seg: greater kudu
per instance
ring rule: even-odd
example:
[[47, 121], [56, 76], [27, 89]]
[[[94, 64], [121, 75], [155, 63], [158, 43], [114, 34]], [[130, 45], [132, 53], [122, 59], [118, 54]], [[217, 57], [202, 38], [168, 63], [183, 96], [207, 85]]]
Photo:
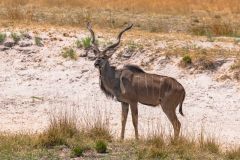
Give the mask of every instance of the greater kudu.
[[90, 48], [96, 55], [95, 67], [99, 69], [100, 75], [99, 77], [100, 81], [100, 86], [103, 92], [109, 97], [115, 97], [122, 105], [122, 122], [121, 139], [124, 139], [124, 137], [126, 122], [129, 109], [129, 105], [130, 105], [132, 116], [132, 120], [134, 127], [136, 140], [139, 136], [138, 131], [138, 102], [145, 105], [154, 106], [154, 107], [160, 105], [170, 121], [174, 129], [174, 136], [177, 137], [179, 136], [181, 124], [178, 119], [175, 112], [178, 105], [180, 105], [179, 110], [180, 113], [183, 117], [182, 109], [182, 105], [185, 98], [185, 90], [182, 85], [173, 78], [165, 76], [154, 74], [150, 74], [143, 71], [140, 67], [133, 65], [126, 65], [121, 69], [117, 69], [109, 64], [109, 59], [113, 54], [116, 50], [116, 48], [120, 43], [121, 37], [124, 32], [132, 28], [133, 24], [129, 26], [119, 33], [117, 38], [117, 42], [111, 45], [104, 50], [100, 51], [96, 42], [94, 33], [90, 24], [89, 23], [87, 27], [91, 34], [92, 41], [92, 45]]

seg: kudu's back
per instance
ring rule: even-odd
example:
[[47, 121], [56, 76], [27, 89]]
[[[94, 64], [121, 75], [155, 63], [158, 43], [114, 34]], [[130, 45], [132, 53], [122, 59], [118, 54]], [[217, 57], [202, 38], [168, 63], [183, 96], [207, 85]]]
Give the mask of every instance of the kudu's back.
[[125, 90], [125, 94], [129, 96], [126, 97], [133, 97], [139, 102], [146, 105], [156, 106], [163, 103], [168, 100], [170, 96], [171, 97], [171, 101], [174, 101], [179, 104], [182, 102], [185, 96], [185, 91], [182, 85], [173, 78], [170, 77], [153, 74], [146, 73], [139, 70], [133, 71], [135, 70], [126, 70], [122, 72], [121, 80], [122, 82]]

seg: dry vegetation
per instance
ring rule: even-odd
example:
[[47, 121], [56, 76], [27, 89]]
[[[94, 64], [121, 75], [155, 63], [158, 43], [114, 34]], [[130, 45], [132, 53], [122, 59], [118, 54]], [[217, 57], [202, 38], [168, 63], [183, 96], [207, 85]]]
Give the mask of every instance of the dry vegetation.
[[7, 4], [21, 4], [19, 5], [31, 4], [45, 6], [50, 7], [57, 6], [57, 7], [68, 6], [75, 7], [98, 8], [100, 5], [102, 9], [112, 9], [116, 10], [119, 9], [135, 11], [153, 12], [158, 13], [164, 13], [168, 12], [175, 13], [191, 13], [192, 10], [196, 10], [219, 11], [223, 10], [228, 11], [235, 13], [240, 13], [240, 5], [238, 0], [233, 0], [229, 1], [223, 0], [211, 0], [213, 1], [205, 0], [171, 0], [167, 1], [161, 0], [154, 0], [150, 3], [146, 3], [149, 1], [143, 0], [127, 0], [123, 2], [122, 0], [37, 0], [39, 1], [31, 0], [2, 0], [2, 3]]
[[[155, 159], [153, 158], [167, 159], [239, 159], [240, 155], [239, 148], [223, 151], [221, 149], [218, 143], [212, 138], [206, 138], [203, 134], [198, 138], [190, 138], [186, 136], [181, 136], [178, 140], [174, 140], [170, 137], [166, 137], [163, 133], [157, 132], [149, 137], [143, 138], [139, 141], [128, 140], [121, 142], [112, 138], [111, 131], [107, 123], [105, 123], [100, 117], [91, 121], [94, 123], [88, 122], [81, 122], [85, 125], [79, 125], [74, 114], [69, 114], [64, 112], [56, 116], [51, 116], [49, 126], [43, 133], [37, 134], [8, 134], [2, 133], [0, 136], [1, 140], [0, 147], [0, 159], [13, 159], [11, 158], [19, 159], [62, 159], [80, 157], [94, 159], [102, 158], [111, 159]], [[99, 153], [106, 153], [104, 154], [97, 154]]]
[[168, 1], [158, 0], [151, 1], [151, 3], [145, 0], [128, 0], [123, 2], [120, 0], [115, 1], [111, 0], [110, 1], [102, 0], [53, 0], [42, 0], [38, 1], [28, 0], [3, 0], [1, 4], [0, 15], [1, 19], [5, 19], [4, 25], [8, 26], [13, 24], [8, 21], [13, 22], [20, 21], [24, 23], [28, 23], [32, 22], [37, 23], [45, 23], [59, 25], [84, 26], [86, 21], [92, 21], [100, 27], [106, 27], [117, 28], [127, 23], [131, 22], [135, 24], [135, 26], [142, 30], [146, 30], [152, 32], [185, 32], [197, 35], [218, 36], [224, 35], [225, 36], [240, 36], [240, 25], [239, 21], [240, 5], [237, 0], [228, 1], [226, 0], [216, 0], [210, 1], [206, 0], [202, 1], [198, 0], [197, 1], [189, 0], [172, 0]]
[[[128, 0], [124, 1], [120, 0], [38, 0], [2, 0], [0, 3], [0, 17], [2, 25], [11, 26], [12, 22], [31, 23], [62, 25], [69, 25], [84, 26], [86, 21], [92, 21], [100, 27], [108, 27], [117, 28], [127, 23], [132, 22], [140, 29], [152, 32], [172, 32], [170, 31], [189, 33], [196, 35], [206, 35], [211, 42], [213, 36], [232, 36], [236, 37], [240, 36], [240, 5], [239, 0], [233, 0], [229, 1], [225, 0], [168, 0], [167, 2], [163, 0], [155, 0], [150, 3], [146, 0]], [[110, 127], [100, 119], [84, 122], [85, 125], [79, 125], [75, 116], [64, 113], [59, 116], [54, 115], [50, 120], [49, 126], [43, 133], [31, 134], [16, 134], [0, 133], [0, 159], [49, 159], [66, 158], [80, 156], [87, 158], [132, 159], [149, 159], [153, 158], [168, 159], [240, 159], [240, 148], [231, 149], [226, 151], [222, 150], [214, 138], [207, 138], [202, 135], [198, 138], [190, 138], [184, 134], [179, 140], [174, 141], [169, 137], [160, 133], [144, 138], [138, 142], [131, 140], [120, 142], [112, 137]], [[188, 64], [197, 63], [204, 68], [214, 69], [215, 65], [212, 60], [218, 56], [230, 55], [239, 56], [239, 53], [221, 52], [221, 50], [213, 49], [207, 54], [205, 50], [182, 48], [171, 49], [166, 50], [166, 55], [173, 55], [177, 54], [183, 56], [183, 62]], [[66, 58], [76, 59], [76, 54], [73, 49], [69, 48], [63, 51], [62, 56]], [[107, 154], [102, 155], [96, 154], [96, 146], [107, 146]], [[86, 48], [90, 40], [78, 41], [77, 46]], [[131, 51], [142, 47], [130, 42], [127, 47]], [[240, 64], [238, 60], [232, 67], [233, 70], [239, 69]], [[6, 34], [0, 34], [0, 43], [6, 38]], [[41, 47], [41, 40], [37, 37], [34, 42]], [[18, 36], [13, 33], [12, 38], [18, 42]]]

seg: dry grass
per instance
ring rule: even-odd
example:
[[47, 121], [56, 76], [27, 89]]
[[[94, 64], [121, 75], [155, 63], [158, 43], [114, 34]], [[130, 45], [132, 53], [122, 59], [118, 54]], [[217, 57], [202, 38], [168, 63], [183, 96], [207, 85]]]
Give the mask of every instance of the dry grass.
[[162, 134], [156, 135], [156, 134], [146, 138], [139, 146], [138, 158], [141, 159], [147, 159], [151, 158], [160, 159], [213, 159], [224, 159], [225, 155], [226, 154], [222, 152], [218, 143], [214, 138], [206, 138], [202, 136], [201, 137], [196, 139], [188, 137], [187, 135], [182, 135], [176, 140], [175, 140], [171, 137], [166, 137]]
[[235, 62], [231, 67], [232, 70], [240, 70], [240, 59], [236, 60], [235, 61]]
[[[211, 34], [213, 35], [240, 36], [240, 25], [239, 21], [240, 5], [237, 0], [228, 1], [226, 0], [218, 0], [210, 1], [206, 0], [202, 1], [198, 0], [172, 0], [168, 1], [160, 0], [155, 0], [150, 3], [145, 0], [127, 0], [123, 2], [119, 0], [111, 0], [109, 1], [103, 0], [41, 0], [37, 1], [29, 0], [2, 0], [0, 11], [0, 18], [10, 21], [26, 23], [41, 23], [59, 25], [84, 26], [86, 21], [92, 21], [100, 27], [109, 28], [118, 28], [130, 22], [134, 23], [137, 28], [151, 32], [168, 32], [173, 31], [190, 32], [199, 35], [206, 35]], [[3, 24], [8, 26], [12, 24]]]
[[102, 123], [102, 121], [96, 121], [88, 122], [88, 126], [84, 125], [86, 127], [79, 126], [76, 117], [74, 113], [65, 112], [61, 112], [56, 115], [50, 115], [50, 121], [49, 126], [42, 133], [36, 134], [16, 134], [0, 133], [0, 159], [39, 159], [44, 158], [51, 159], [55, 159], [60, 156], [58, 155], [60, 145], [69, 150], [69, 152], [66, 156], [70, 157], [70, 153], [74, 152], [77, 156], [77, 150], [83, 151], [91, 149], [94, 150], [95, 142], [99, 140], [104, 141], [111, 141], [112, 139], [111, 133], [107, 125]]
[[236, 59], [234, 62], [234, 64], [230, 67], [232, 68], [230, 68], [233, 73], [233, 79], [238, 80], [236, 81], [240, 81], [240, 59]]
[[240, 159], [240, 147], [232, 150], [230, 150], [226, 151], [226, 157], [229, 159], [233, 160], [236, 159], [234, 160]]
[[124, 1], [124, 3], [120, 0], [107, 0], [109, 1], [103, 0], [37, 0], [39, 1], [31, 0], [2, 0], [2, 3], [6, 5], [16, 5], [14, 4], [22, 5], [31, 4], [50, 7], [56, 6], [60, 7], [64, 6], [79, 7], [94, 8], [98, 8], [100, 5], [102, 9], [111, 9], [118, 10], [118, 9], [134, 11], [138, 12], [140, 11], [160, 13], [168, 12], [183, 13], [189, 13], [193, 10], [201, 10], [216, 11], [220, 11], [224, 10], [239, 13], [240, 9], [240, 5], [238, 0], [233, 0], [229, 1], [225, 0], [215, 0], [211, 1], [207, 0], [171, 0], [167, 1], [161, 0], [154, 0], [150, 3], [146, 0], [128, 0]]
[[239, 25], [236, 25], [229, 21], [224, 19], [218, 18], [214, 18], [216, 19], [209, 19], [202, 21], [202, 23], [191, 27], [190, 30], [194, 35], [198, 35], [202, 36], [204, 35], [208, 36], [209, 40], [212, 41], [212, 37], [215, 36], [239, 36], [240, 34]]
[[78, 57], [75, 50], [73, 48], [69, 47], [64, 47], [61, 54], [63, 58], [69, 58], [73, 60], [77, 60]]
[[70, 139], [74, 137], [75, 136], [80, 136], [81, 133], [80, 132], [77, 127], [76, 119], [74, 115], [70, 116], [66, 113], [64, 113], [57, 116], [51, 116], [50, 121], [49, 127], [41, 134], [40, 135], [39, 140], [39, 144], [43, 146], [50, 147], [58, 145], [69, 145], [68, 143], [68, 139]]
[[[198, 70], [210, 70], [214, 71], [220, 67], [226, 62], [224, 59], [225, 58], [231, 57], [235, 57], [239, 55], [239, 52], [237, 51], [229, 51], [221, 49], [206, 49], [196, 48], [192, 48], [184, 47], [186, 48], [181, 48], [167, 49], [165, 53], [168, 56], [180, 56], [183, 58], [182, 59], [179, 64], [180, 67], [187, 68], [192, 68], [192, 67]], [[237, 62], [230, 68], [237, 68], [238, 64]]]
[[[230, 150], [223, 152], [220, 148], [219, 144], [212, 138], [202, 136], [198, 139], [191, 138], [182, 135], [178, 140], [173, 140], [172, 137], [165, 136], [163, 133], [150, 135], [137, 142], [131, 140], [123, 142], [117, 141], [111, 138], [111, 132], [107, 124], [100, 119], [99, 118], [93, 119], [92, 123], [84, 123], [83, 128], [79, 126], [76, 118], [74, 114], [69, 114], [65, 112], [60, 113], [62, 114], [51, 116], [49, 126], [42, 134], [0, 134], [1, 141], [0, 146], [0, 159], [56, 159], [60, 158], [67, 159], [71, 157], [83, 156], [87, 158], [94, 159], [104, 158], [109, 159], [121, 158], [124, 159], [177, 159], [239, 159], [239, 148]], [[105, 154], [98, 157], [96, 153], [100, 151], [106, 153]], [[109, 151], [107, 143], [110, 145], [110, 152], [107, 153], [104, 152]], [[66, 150], [64, 156], [62, 156], [63, 149]], [[94, 123], [96, 119], [99, 119], [98, 123]]]

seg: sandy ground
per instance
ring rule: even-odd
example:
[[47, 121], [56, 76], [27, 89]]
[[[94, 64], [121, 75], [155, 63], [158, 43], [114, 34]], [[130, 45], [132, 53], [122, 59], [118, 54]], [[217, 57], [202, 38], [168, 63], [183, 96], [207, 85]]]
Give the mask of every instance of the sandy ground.
[[[66, 110], [74, 112], [80, 122], [83, 117], [87, 119], [95, 118], [100, 115], [109, 120], [109, 124], [115, 135], [119, 136], [121, 121], [121, 105], [114, 100], [108, 99], [104, 95], [99, 88], [98, 70], [94, 68], [93, 62], [85, 58], [79, 57], [77, 61], [65, 59], [60, 55], [62, 47], [74, 44], [77, 38], [83, 37], [86, 33], [82, 31], [78, 34], [70, 32], [68, 37], [64, 37], [61, 32], [49, 29], [47, 32], [38, 32], [38, 36], [43, 37], [44, 47], [38, 47], [34, 45], [27, 47], [22, 47], [16, 46], [11, 49], [4, 51], [0, 51], [0, 127], [0, 131], [15, 132], [30, 132], [41, 131], [48, 125], [49, 115]], [[163, 56], [158, 56], [152, 63], [150, 68], [145, 68], [148, 72], [172, 76], [182, 83], [186, 90], [187, 94], [183, 107], [184, 117], [179, 114], [178, 115], [182, 124], [183, 132], [191, 135], [198, 136], [203, 129], [207, 135], [217, 137], [224, 145], [240, 145], [240, 94], [239, 83], [230, 80], [222, 81], [215, 80], [220, 75], [228, 71], [229, 66], [234, 62], [230, 59], [219, 68], [217, 72], [212, 73], [207, 71], [202, 73], [191, 74], [187, 71], [178, 67], [179, 58], [172, 58], [168, 60]], [[172, 131], [170, 124], [160, 107], [154, 108], [142, 105], [139, 105], [139, 129], [141, 135], [145, 135], [154, 130], [164, 130], [167, 132]], [[120, 66], [127, 63], [139, 64], [149, 58], [150, 52], [144, 52], [144, 54], [139, 53], [127, 60], [116, 60], [116, 55], [111, 61], [112, 63]], [[200, 40], [195, 40], [192, 45], [198, 45], [203, 48], [216, 46], [216, 42], [204, 42]], [[230, 42], [226, 42], [222, 45], [223, 42], [218, 42], [222, 48], [228, 50], [230, 49], [239, 50], [240, 46]], [[127, 137], [133, 137], [134, 133], [130, 115], [129, 114], [126, 130]], [[158, 41], [158, 48], [163, 50], [169, 44], [165, 41]], [[181, 41], [176, 41], [176, 45], [183, 44], [187, 42]], [[83, 53], [83, 50], [77, 49], [78, 54]], [[30, 35], [37, 34], [29, 31]], [[56, 37], [54, 40], [50, 37]]]

